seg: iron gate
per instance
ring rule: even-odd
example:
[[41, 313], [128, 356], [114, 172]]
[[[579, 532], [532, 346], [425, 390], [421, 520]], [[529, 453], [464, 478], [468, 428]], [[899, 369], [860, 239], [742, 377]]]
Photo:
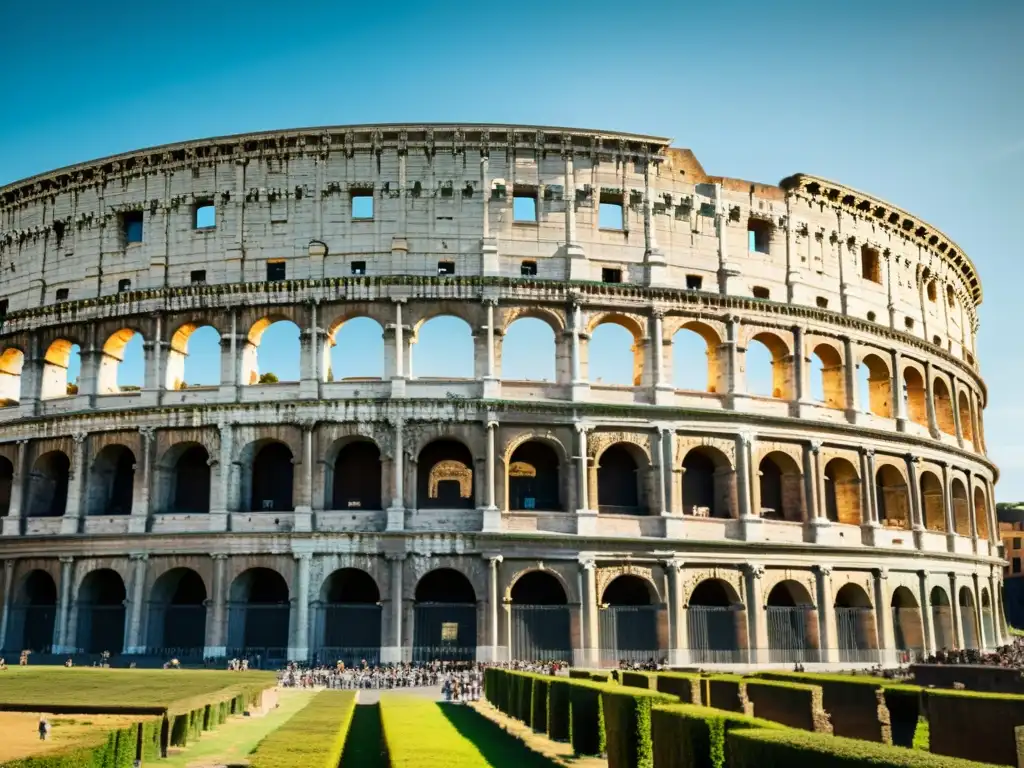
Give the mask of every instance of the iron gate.
[[34, 606], [30, 605], [15, 605], [9, 612], [8, 626], [6, 638], [0, 638], [0, 648], [12, 653], [28, 650], [38, 653], [50, 653], [52, 648], [55, 626], [57, 607], [53, 605]]
[[341, 661], [348, 666], [359, 665], [363, 660], [372, 665], [378, 664], [380, 659], [382, 607], [376, 604], [354, 604], [326, 603], [318, 606], [315, 612], [316, 657], [319, 662], [331, 664]]
[[814, 609], [809, 607], [786, 607], [770, 606], [766, 608], [769, 649], [769, 661], [779, 663], [814, 662], [818, 657], [817, 649], [813, 648], [809, 640], [808, 629], [813, 625]]
[[126, 610], [124, 605], [99, 605], [80, 601], [77, 605], [77, 646], [80, 651], [86, 653], [101, 653], [105, 651], [118, 654], [124, 650], [124, 639]]
[[994, 622], [992, 610], [989, 608], [982, 608], [982, 614], [983, 640], [982, 645], [985, 647], [995, 647], [996, 643]]
[[149, 653], [156, 653], [158, 649], [165, 651], [176, 651], [173, 656], [194, 658], [197, 654], [201, 657], [205, 643], [207, 609], [205, 605], [177, 605], [160, 602], [150, 602], [148, 612], [146, 644]]
[[835, 612], [837, 639], [837, 644], [840, 662], [869, 662], [877, 660], [877, 650], [871, 647], [872, 642], [868, 631], [873, 617], [873, 609], [865, 607], [836, 607]]
[[956, 648], [955, 634], [953, 629], [952, 618], [952, 614], [949, 606], [941, 606], [937, 605], [933, 607], [934, 645], [937, 650], [947, 650]]
[[290, 620], [290, 606], [286, 604], [251, 604], [239, 602], [228, 604], [228, 646], [239, 651], [236, 655], [247, 657], [254, 655], [246, 649], [263, 650], [265, 656], [277, 652], [286, 657], [289, 638]]
[[599, 632], [600, 640], [600, 656], [603, 664], [616, 664], [623, 661], [632, 663], [654, 661], [660, 661], [663, 654], [659, 649], [658, 636], [658, 622], [663, 606], [627, 606], [614, 605], [601, 608]]
[[476, 658], [477, 608], [476, 603], [422, 603], [415, 606], [414, 617], [413, 662], [426, 662], [435, 660], [472, 661]]
[[571, 618], [570, 607], [566, 605], [513, 605], [511, 614], [512, 624], [512, 658], [516, 660], [541, 661], [570, 661], [572, 657], [570, 623]]
[[904, 651], [923, 652], [924, 648], [920, 611], [916, 608], [900, 608], [892, 607], [892, 618], [894, 634], [894, 643], [897, 650]]
[[687, 610], [687, 620], [690, 663], [708, 664], [723, 663], [742, 663], [746, 661], [747, 653], [739, 648], [737, 626], [737, 622], [742, 620], [743, 606], [715, 606], [691, 605]]
[[972, 606], [961, 606], [960, 616], [963, 627], [964, 649], [977, 649], [980, 647], [977, 636], [977, 627], [974, 610]]

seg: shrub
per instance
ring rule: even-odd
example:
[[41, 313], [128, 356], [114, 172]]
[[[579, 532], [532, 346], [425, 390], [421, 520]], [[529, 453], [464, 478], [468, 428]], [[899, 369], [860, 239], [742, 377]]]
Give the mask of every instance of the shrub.
[[1024, 722], [1024, 696], [950, 690], [928, 689], [925, 699], [929, 729], [929, 746], [932, 753], [997, 764], [1010, 765], [1017, 763], [1016, 741], [1013, 727]]
[[746, 686], [747, 680], [737, 675], [718, 675], [708, 678], [708, 706], [715, 708], [747, 715], [753, 715], [753, 709], [746, 695]]
[[659, 705], [652, 710], [652, 741], [654, 753], [654, 763], [660, 768], [723, 768], [727, 765], [726, 760], [725, 734], [732, 729], [757, 727], [773, 730], [793, 731], [778, 724], [756, 718], [693, 705], [682, 705], [668, 706]]
[[682, 703], [699, 705], [703, 703], [701, 693], [701, 678], [698, 674], [678, 673], [658, 673], [655, 680], [656, 688], [659, 692], [667, 693], [676, 696]]
[[983, 764], [960, 759], [920, 752], [878, 743], [808, 732], [788, 730], [783, 732], [757, 729], [735, 729], [725, 736], [728, 768], [853, 768], [857, 766], [872, 766], [876, 768], [983, 768]]
[[606, 748], [609, 768], [653, 768], [653, 750], [651, 738], [651, 711], [654, 704], [665, 704], [678, 702], [675, 696], [637, 689], [633, 691], [624, 686], [606, 688], [601, 694], [606, 740]]
[[548, 715], [549, 681], [547, 677], [538, 676], [533, 679], [531, 723], [532, 730], [539, 733], [547, 733], [548, 727]]
[[753, 714], [759, 718], [778, 722], [791, 727], [815, 732], [832, 733], [832, 727], [822, 705], [822, 692], [820, 687], [801, 683], [751, 679], [746, 684], [746, 694], [753, 707]]
[[572, 679], [580, 679], [589, 680], [591, 674], [588, 670], [580, 669], [569, 669], [569, 677]]
[[570, 741], [570, 689], [573, 684], [564, 678], [553, 678], [547, 682], [549, 692], [548, 699], [548, 737], [556, 741]]
[[622, 671], [620, 675], [621, 684], [624, 686], [640, 688], [651, 690], [656, 690], [656, 675], [649, 673], [642, 672]]
[[603, 672], [592, 672], [589, 676], [590, 681], [606, 684], [611, 682], [611, 679], [609, 673]]
[[518, 693], [517, 706], [517, 719], [528, 725], [532, 725], [532, 714], [533, 694], [534, 676], [527, 674], [516, 675], [518, 682], [517, 695]]
[[606, 743], [601, 693], [606, 687], [595, 683], [576, 680], [569, 686], [570, 710], [570, 737], [574, 753], [578, 755], [603, 755], [606, 750]]
[[355, 692], [327, 690], [319, 693], [301, 710], [261, 741], [249, 758], [250, 768], [292, 768], [297, 765], [306, 768], [338, 768], [355, 705]]

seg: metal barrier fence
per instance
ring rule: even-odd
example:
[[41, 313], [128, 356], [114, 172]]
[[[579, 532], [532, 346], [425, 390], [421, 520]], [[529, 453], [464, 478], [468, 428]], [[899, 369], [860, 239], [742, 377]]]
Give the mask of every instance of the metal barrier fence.
[[748, 657], [748, 651], [739, 648], [737, 621], [743, 617], [744, 613], [742, 606], [709, 606], [691, 605], [687, 610], [687, 621], [690, 663], [743, 663]]
[[76, 646], [86, 653], [101, 653], [105, 651], [118, 654], [124, 650], [124, 638], [126, 610], [123, 604], [111, 605], [96, 604], [80, 601], [76, 603], [77, 619]]
[[375, 604], [358, 604], [324, 603], [316, 606], [313, 614], [314, 618], [313, 643], [317, 648], [363, 649], [381, 645], [382, 606]]
[[425, 603], [414, 606], [412, 661], [423, 662], [439, 659], [467, 661], [475, 659], [477, 642], [477, 607], [475, 603]]
[[512, 605], [512, 658], [540, 661], [554, 661], [572, 658], [570, 620], [570, 607], [566, 605]]
[[272, 647], [239, 646], [226, 648], [226, 658], [231, 659], [248, 659], [250, 668], [269, 669], [276, 669], [282, 666], [288, 661], [288, 647]]
[[56, 615], [56, 605], [35, 605], [15, 604], [9, 611], [6, 637], [0, 639], [0, 648], [11, 651], [29, 650], [36, 653], [49, 653], [53, 644]]
[[601, 660], [603, 664], [619, 661], [625, 661], [631, 663], [641, 663], [660, 660], [666, 656], [667, 652], [660, 649], [658, 634], [659, 619], [664, 607], [659, 605], [641, 606], [629, 606], [611, 605], [601, 609], [599, 613], [599, 635], [601, 642]]
[[288, 644], [290, 620], [290, 606], [286, 604], [253, 604], [234, 602], [228, 604], [228, 618], [227, 645], [236, 648], [286, 648]]
[[877, 644], [870, 636], [869, 630], [874, 624], [874, 610], [867, 607], [836, 607], [835, 612], [839, 661], [845, 662], [863, 663], [877, 661], [879, 657], [877, 648], [872, 646]]
[[816, 663], [820, 657], [818, 649], [812, 646], [808, 633], [813, 626], [814, 609], [809, 607], [788, 607], [768, 606], [766, 612], [769, 646], [769, 660], [774, 663]]
[[201, 649], [205, 644], [207, 609], [205, 605], [175, 605], [164, 602], [150, 601], [148, 607], [147, 632], [145, 638], [148, 646], [173, 648]]
[[319, 648], [312, 654], [316, 664], [327, 666], [334, 666], [339, 662], [344, 663], [346, 667], [357, 667], [362, 665], [364, 661], [370, 666], [378, 666], [381, 662], [381, 650], [379, 646], [373, 647], [344, 647], [324, 646]]

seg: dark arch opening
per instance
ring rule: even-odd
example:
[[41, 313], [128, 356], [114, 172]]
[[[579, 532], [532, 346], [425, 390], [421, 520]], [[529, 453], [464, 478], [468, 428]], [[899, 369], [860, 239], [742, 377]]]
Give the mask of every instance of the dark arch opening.
[[640, 483], [639, 468], [629, 448], [620, 444], [610, 446], [601, 454], [597, 471], [598, 499], [599, 512], [622, 514], [641, 514], [639, 487]]
[[288, 585], [282, 575], [276, 571], [265, 567], [254, 567], [238, 576], [231, 588], [232, 611], [229, 632], [234, 642], [230, 643], [243, 652], [250, 651], [264, 652], [271, 657], [285, 655], [288, 643], [290, 612]]
[[767, 519], [783, 519], [783, 502], [782, 473], [779, 467], [772, 459], [765, 457], [761, 462], [759, 467], [760, 485], [760, 515]]
[[415, 600], [413, 654], [414, 661], [428, 661], [432, 659], [471, 660], [476, 655], [477, 621], [476, 595], [472, 585], [464, 575], [452, 569], [443, 568], [432, 571], [419, 580], [415, 590]]
[[766, 615], [768, 627], [769, 657], [772, 662], [794, 663], [817, 660], [818, 639], [816, 613], [813, 602], [805, 587], [796, 582], [787, 580], [776, 584], [769, 593], [766, 605]]
[[275, 441], [264, 445], [257, 450], [252, 467], [252, 486], [250, 511], [267, 512], [293, 511], [293, 477], [294, 473], [293, 456], [289, 447], [283, 443]]
[[852, 464], [844, 458], [834, 458], [825, 465], [825, 492], [826, 516], [830, 521], [845, 524], [859, 525], [861, 521], [861, 488], [858, 476]]
[[38, 517], [59, 517], [65, 515], [70, 473], [70, 460], [63, 451], [51, 451], [39, 457], [35, 463], [30, 477], [29, 496], [29, 516]]
[[681, 463], [684, 470], [682, 481], [683, 513], [704, 516], [717, 517], [719, 511], [715, 502], [715, 480], [716, 466], [713, 460], [698, 449], [693, 449], [688, 452]]
[[945, 591], [941, 587], [935, 586], [930, 593], [930, 599], [932, 606], [932, 616], [935, 635], [935, 647], [939, 650], [947, 650], [957, 647], [952, 611], [949, 599]]
[[612, 580], [603, 591], [599, 616], [602, 660], [605, 664], [620, 661], [659, 661], [659, 648], [665, 647], [667, 640], [667, 625], [665, 612], [655, 603], [650, 586], [643, 578], [633, 575], [621, 575]]
[[718, 579], [708, 579], [703, 581], [694, 589], [689, 601], [689, 606], [727, 607], [734, 604], [728, 586], [722, 581]]
[[334, 462], [333, 481], [332, 508], [336, 510], [358, 509], [377, 510], [382, 509], [381, 483], [381, 453], [377, 445], [370, 441], [360, 440], [349, 443], [341, 448]]
[[343, 568], [334, 572], [329, 576], [325, 585], [325, 597], [327, 603], [356, 604], [377, 604], [380, 600], [380, 592], [375, 580], [364, 570], [353, 568]]
[[135, 468], [135, 456], [131, 450], [121, 445], [109, 445], [100, 451], [93, 463], [89, 479], [89, 503], [88, 510], [90, 515], [129, 515], [132, 509]]
[[539, 441], [527, 441], [515, 449], [510, 459], [508, 469], [509, 509], [514, 510], [533, 510], [558, 511], [562, 509], [559, 497], [559, 458], [551, 446]]
[[692, 591], [687, 608], [687, 621], [691, 663], [733, 663], [745, 661], [739, 650], [746, 647], [746, 613], [734, 589], [721, 579], [705, 579]]
[[86, 653], [100, 653], [106, 650], [113, 654], [124, 651], [125, 609], [126, 589], [121, 576], [111, 569], [101, 569], [87, 573], [80, 586], [77, 603], [77, 644], [80, 651]]
[[473, 458], [468, 448], [458, 441], [443, 438], [428, 444], [420, 453], [417, 465], [417, 505], [424, 509], [471, 509], [475, 507]]
[[516, 659], [555, 660], [568, 660], [572, 658], [571, 645], [571, 618], [564, 587], [553, 574], [543, 571], [531, 571], [518, 578], [510, 590], [512, 631], [512, 657]]
[[201, 656], [205, 643], [207, 590], [201, 576], [190, 568], [173, 568], [160, 576], [154, 584], [149, 610], [148, 652], [162, 655], [192, 657]]
[[641, 577], [629, 575], [623, 575], [617, 577], [606, 586], [602, 598], [603, 603], [609, 605], [634, 606], [650, 606], [653, 602], [649, 586]]
[[532, 571], [520, 577], [515, 583], [510, 591], [510, 597], [513, 604], [530, 605], [564, 605], [568, 602], [565, 591], [558, 579], [551, 574], [543, 571]]
[[12, 609], [5, 647], [9, 650], [29, 650], [39, 653], [49, 653], [53, 644], [58, 594], [54, 579], [45, 571], [36, 569], [30, 572], [25, 579], [19, 595]]
[[0, 456], [0, 516], [5, 516], [9, 513], [12, 490], [13, 490], [14, 468], [12, 462], [5, 457]]
[[415, 599], [418, 603], [476, 603], [475, 592], [469, 580], [461, 573], [453, 569], [442, 568], [430, 572], [423, 577], [416, 586]]
[[876, 657], [874, 653], [878, 646], [877, 630], [874, 611], [869, 597], [860, 586], [849, 583], [839, 589], [835, 596], [834, 610], [836, 622], [837, 643], [841, 662], [859, 662], [874, 661]]
[[171, 506], [172, 511], [180, 513], [208, 513], [210, 506], [210, 477], [209, 454], [203, 445], [193, 445], [185, 450], [176, 461], [174, 468], [174, 482]]
[[381, 638], [381, 618], [380, 591], [373, 577], [365, 571], [355, 568], [343, 568], [330, 573], [321, 590], [323, 601], [320, 607], [317, 630], [318, 644], [317, 656], [321, 663], [335, 663], [341, 661], [347, 664], [374, 663], [379, 662]]

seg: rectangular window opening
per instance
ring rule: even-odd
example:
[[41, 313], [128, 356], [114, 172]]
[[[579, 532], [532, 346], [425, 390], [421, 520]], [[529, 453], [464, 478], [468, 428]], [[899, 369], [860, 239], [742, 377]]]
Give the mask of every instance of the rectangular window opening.
[[748, 247], [749, 251], [764, 254], [768, 254], [772, 228], [769, 222], [759, 219], [748, 219]]
[[914, 326], [914, 319], [910, 317], [905, 317], [905, 326], [907, 330], [913, 330]]
[[143, 242], [143, 211], [130, 211], [122, 214], [122, 232], [125, 245]]
[[354, 276], [362, 276], [366, 274], [366, 261], [353, 261], [351, 267], [351, 274]]
[[601, 191], [599, 200], [598, 223], [599, 229], [624, 230], [624, 198], [621, 193]]
[[121, 279], [118, 283], [118, 292], [128, 292], [131, 288], [131, 279]]
[[286, 278], [286, 263], [283, 261], [273, 261], [267, 262], [266, 269], [266, 276], [267, 281], [284, 281]]
[[0, 302], [0, 318], [6, 315], [8, 310], [9, 304], [9, 299], [2, 299]]
[[702, 290], [703, 277], [698, 275], [686, 275], [686, 286], [687, 290]]
[[216, 206], [210, 201], [204, 201], [196, 204], [194, 211], [194, 229], [212, 229], [216, 227]]
[[192, 270], [190, 273], [190, 282], [193, 284], [206, 284], [206, 270]]
[[828, 298], [820, 296], [816, 298], [816, 305], [818, 308], [827, 309], [828, 305]]
[[450, 276], [455, 274], [455, 263], [451, 261], [438, 261], [437, 274], [440, 276]]
[[61, 288], [56, 290], [56, 301], [63, 301], [69, 299], [69, 289], [65, 288]]
[[881, 278], [880, 255], [878, 250], [864, 245], [861, 250], [861, 256], [862, 278], [877, 283], [881, 283]]
[[361, 189], [359, 190], [353, 190], [351, 201], [351, 216], [353, 220], [371, 220], [374, 216], [374, 201], [372, 189]]
[[602, 282], [607, 283], [622, 283], [622, 273], [620, 269], [610, 268], [602, 268]]
[[513, 221], [517, 223], [536, 223], [538, 219], [537, 216], [537, 196], [536, 189], [525, 187], [515, 186], [513, 190]]
[[1021, 572], [1021, 558], [1015, 556], [1012, 561], [1012, 573], [1017, 574]]
[[536, 276], [538, 273], [537, 263], [534, 261], [523, 261], [521, 265], [521, 275], [525, 277]]
[[755, 286], [752, 290], [753, 297], [758, 299], [762, 299], [766, 300], [770, 298], [770, 292], [768, 288], [760, 286]]

